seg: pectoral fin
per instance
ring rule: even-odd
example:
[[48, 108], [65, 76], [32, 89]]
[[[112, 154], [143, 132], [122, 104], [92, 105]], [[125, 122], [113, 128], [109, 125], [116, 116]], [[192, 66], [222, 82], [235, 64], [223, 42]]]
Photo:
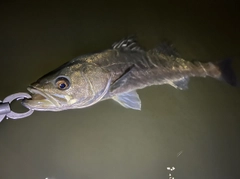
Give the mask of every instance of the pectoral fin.
[[129, 67], [122, 76], [113, 83], [110, 88], [110, 91], [113, 92], [117, 89], [121, 87], [126, 83], [128, 79], [130, 74], [134, 67], [134, 65], [130, 67]]
[[124, 93], [123, 93], [114, 97], [113, 96], [113, 100], [114, 100], [121, 104], [123, 107], [128, 108], [134, 109], [137, 110], [141, 110], [141, 101], [139, 97], [139, 96], [136, 91], [130, 91], [132, 92]]
[[188, 89], [188, 85], [189, 79], [188, 77], [184, 77], [180, 79], [169, 84], [172, 86], [176, 88], [181, 90], [185, 90]]

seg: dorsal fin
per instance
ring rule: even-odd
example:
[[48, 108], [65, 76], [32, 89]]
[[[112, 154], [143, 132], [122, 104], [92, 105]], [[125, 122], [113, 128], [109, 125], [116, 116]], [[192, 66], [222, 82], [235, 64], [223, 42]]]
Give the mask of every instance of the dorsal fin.
[[138, 43], [136, 39], [136, 36], [129, 36], [119, 41], [114, 43], [112, 46], [113, 49], [131, 50], [134, 51], [143, 51], [143, 50]]
[[166, 41], [164, 41], [155, 48], [151, 50], [149, 50], [153, 53], [161, 53], [168, 56], [180, 57], [179, 53], [177, 51], [174, 47], [173, 44], [170, 43]]

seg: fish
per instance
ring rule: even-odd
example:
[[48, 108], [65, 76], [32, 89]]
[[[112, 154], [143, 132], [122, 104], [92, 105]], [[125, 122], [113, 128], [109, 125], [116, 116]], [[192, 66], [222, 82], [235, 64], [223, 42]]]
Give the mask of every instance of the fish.
[[33, 98], [23, 100], [23, 105], [30, 109], [38, 111], [60, 111], [72, 109], [76, 109], [89, 107], [101, 101], [111, 99], [117, 102], [124, 107], [136, 110], [141, 110], [141, 102], [137, 90], [154, 85], [161, 85], [168, 84], [179, 90], [184, 90], [188, 89], [188, 83], [191, 77], [210, 77], [224, 81], [233, 86], [236, 86], [236, 77], [231, 66], [231, 59], [215, 62], [211, 62], [189, 61], [182, 58], [174, 48], [166, 43], [159, 45], [155, 48], [146, 51], [138, 42], [135, 36], [129, 36], [113, 44], [111, 48], [100, 52], [79, 56], [69, 61], [43, 76], [33, 83], [27, 88]]

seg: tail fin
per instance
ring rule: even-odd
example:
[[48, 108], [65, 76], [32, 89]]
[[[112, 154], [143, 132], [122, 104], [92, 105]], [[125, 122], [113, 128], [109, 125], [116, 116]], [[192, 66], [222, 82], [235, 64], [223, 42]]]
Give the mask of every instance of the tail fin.
[[221, 75], [220, 79], [224, 81], [233, 86], [237, 86], [237, 81], [236, 76], [231, 66], [232, 61], [231, 59], [227, 59], [222, 61], [216, 63], [216, 64], [218, 67], [221, 73]]

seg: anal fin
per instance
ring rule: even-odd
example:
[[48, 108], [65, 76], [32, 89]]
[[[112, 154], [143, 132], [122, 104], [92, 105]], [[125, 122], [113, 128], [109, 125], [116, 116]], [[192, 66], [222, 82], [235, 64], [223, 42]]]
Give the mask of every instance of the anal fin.
[[189, 77], [182, 77], [182, 78], [178, 80], [171, 83], [169, 84], [172, 86], [176, 88], [181, 90], [185, 90], [189, 88], [188, 87]]
[[120, 104], [124, 107], [127, 108], [129, 108], [137, 110], [141, 110], [141, 101], [139, 97], [139, 96], [136, 91], [131, 91], [131, 92], [119, 94], [119, 95], [113, 97], [113, 100], [117, 101]]

